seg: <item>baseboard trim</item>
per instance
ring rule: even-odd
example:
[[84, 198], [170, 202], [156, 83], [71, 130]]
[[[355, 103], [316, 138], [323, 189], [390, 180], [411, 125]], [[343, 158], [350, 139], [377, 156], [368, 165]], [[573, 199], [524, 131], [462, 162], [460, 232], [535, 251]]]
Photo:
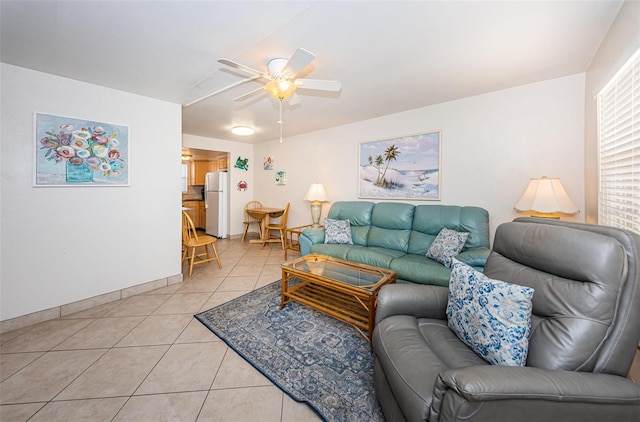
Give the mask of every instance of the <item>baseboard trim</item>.
[[0, 321], [0, 334], [9, 332], [35, 324], [62, 317], [97, 306], [160, 288], [179, 283], [183, 281], [183, 273], [129, 287], [78, 301], [54, 307], [44, 310], [5, 320]]

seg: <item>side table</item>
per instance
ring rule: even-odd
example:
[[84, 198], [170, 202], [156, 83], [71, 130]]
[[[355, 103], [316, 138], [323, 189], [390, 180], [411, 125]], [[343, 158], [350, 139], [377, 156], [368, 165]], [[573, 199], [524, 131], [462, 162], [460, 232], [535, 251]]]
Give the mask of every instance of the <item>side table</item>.
[[285, 234], [285, 242], [284, 257], [285, 261], [287, 260], [288, 250], [296, 251], [300, 252], [300, 246], [298, 241], [299, 237], [302, 233], [302, 230], [312, 226], [312, 224], [305, 225], [287, 228]]

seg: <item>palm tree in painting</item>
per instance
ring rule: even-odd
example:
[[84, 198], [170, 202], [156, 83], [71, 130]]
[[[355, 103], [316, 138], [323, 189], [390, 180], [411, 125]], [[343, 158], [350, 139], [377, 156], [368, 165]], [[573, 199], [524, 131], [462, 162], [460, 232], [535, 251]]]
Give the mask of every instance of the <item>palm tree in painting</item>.
[[382, 155], [378, 155], [375, 159], [375, 165], [378, 170], [378, 177], [376, 182], [375, 185], [380, 185], [381, 181], [380, 172], [381, 167], [384, 162]]
[[380, 186], [386, 185], [385, 178], [386, 173], [389, 167], [391, 160], [396, 161], [399, 154], [401, 153], [395, 145], [390, 145], [384, 152], [384, 160], [387, 163], [381, 178], [380, 177], [377, 184]]

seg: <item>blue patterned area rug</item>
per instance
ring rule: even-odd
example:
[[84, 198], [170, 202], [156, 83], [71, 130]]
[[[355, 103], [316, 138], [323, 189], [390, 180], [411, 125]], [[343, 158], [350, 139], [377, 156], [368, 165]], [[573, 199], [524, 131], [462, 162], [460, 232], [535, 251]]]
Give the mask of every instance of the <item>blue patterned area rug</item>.
[[194, 316], [288, 395], [298, 402], [305, 402], [326, 421], [384, 421], [373, 387], [373, 358], [369, 343], [353, 327], [334, 318], [294, 302], [288, 303], [283, 310], [279, 310], [281, 297], [281, 283], [278, 281]]

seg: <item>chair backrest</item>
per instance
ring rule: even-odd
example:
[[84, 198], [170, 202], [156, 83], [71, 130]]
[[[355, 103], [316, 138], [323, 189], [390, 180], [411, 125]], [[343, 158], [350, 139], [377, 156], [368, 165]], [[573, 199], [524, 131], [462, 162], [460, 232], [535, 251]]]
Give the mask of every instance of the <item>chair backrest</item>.
[[485, 267], [485, 273], [488, 277], [534, 288], [531, 334], [527, 366], [564, 370], [604, 373], [626, 376], [633, 360], [640, 338], [640, 319], [639, 256], [640, 236], [630, 232], [609, 227], [534, 218], [520, 218], [497, 227], [492, 251]]
[[287, 203], [287, 204], [282, 215], [277, 223], [270, 223], [268, 227], [283, 228], [284, 230], [287, 226], [286, 227], [287, 222], [290, 203]]
[[189, 215], [184, 211], [182, 211], [182, 240], [184, 244], [189, 243], [193, 238], [196, 242], [198, 238], [196, 229], [194, 224]]
[[260, 222], [261, 220], [253, 217], [247, 213], [247, 209], [248, 210], [263, 208], [263, 204], [259, 201], [254, 200], [247, 202], [244, 207], [245, 212], [244, 215], [244, 221], [248, 223]]

